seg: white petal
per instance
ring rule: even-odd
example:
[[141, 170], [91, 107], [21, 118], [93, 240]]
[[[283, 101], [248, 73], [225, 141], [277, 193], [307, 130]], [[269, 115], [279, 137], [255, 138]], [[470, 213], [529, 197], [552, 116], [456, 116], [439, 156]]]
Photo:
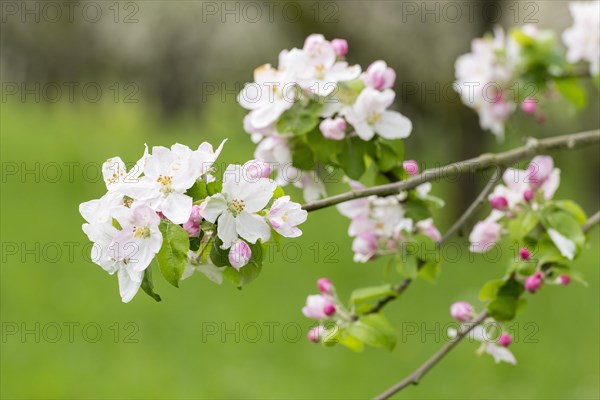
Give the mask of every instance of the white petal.
[[190, 216], [193, 202], [192, 198], [186, 195], [178, 193], [171, 193], [162, 203], [161, 210], [165, 216], [175, 224], [182, 224], [186, 222]]
[[217, 232], [218, 237], [222, 240], [223, 244], [221, 247], [222, 249], [226, 249], [230, 248], [233, 241], [237, 239], [238, 235], [236, 231], [236, 220], [231, 213], [227, 210], [225, 210], [218, 219]]
[[214, 224], [217, 219], [227, 208], [227, 203], [224, 197], [220, 192], [216, 194], [207, 198], [201, 205], [200, 213], [203, 218]]
[[144, 272], [139, 272], [135, 274], [135, 278], [132, 279], [132, 275], [124, 267], [119, 269], [118, 276], [119, 288], [120, 294], [124, 303], [128, 303], [135, 296], [139, 289], [141, 285], [143, 277]]
[[557, 231], [551, 228], [547, 230], [550, 237], [563, 256], [570, 260], [573, 260], [575, 254], [576, 246], [574, 242], [568, 239], [562, 235]]
[[257, 239], [260, 239], [264, 242], [270, 238], [270, 229], [263, 217], [255, 214], [250, 214], [244, 211], [239, 214], [236, 219], [236, 229], [240, 236], [251, 243], [256, 243]]
[[394, 111], [385, 111], [378, 122], [376, 123], [375, 128], [376, 132], [381, 136], [387, 139], [394, 139], [405, 138], [409, 136], [412, 130], [412, 123], [409, 119], [398, 112]]

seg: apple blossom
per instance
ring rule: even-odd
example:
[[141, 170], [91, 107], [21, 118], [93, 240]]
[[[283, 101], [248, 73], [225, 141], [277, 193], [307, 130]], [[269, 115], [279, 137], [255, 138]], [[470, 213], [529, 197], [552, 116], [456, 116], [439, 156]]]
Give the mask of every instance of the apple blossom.
[[373, 233], [367, 232], [362, 232], [356, 236], [352, 244], [352, 249], [354, 252], [354, 262], [366, 262], [374, 258], [377, 252], [378, 247], [377, 242], [377, 237]]
[[377, 90], [383, 90], [392, 88], [394, 85], [396, 77], [396, 73], [393, 69], [388, 67], [385, 61], [379, 60], [369, 65], [366, 71], [362, 74], [361, 78], [365, 84], [367, 86]]
[[229, 262], [235, 269], [239, 270], [248, 263], [252, 255], [251, 249], [245, 241], [239, 239], [234, 241], [229, 250], [228, 257]]
[[466, 322], [471, 320], [475, 316], [475, 312], [473, 308], [469, 303], [463, 301], [452, 303], [450, 310], [452, 317], [456, 320], [460, 322]]
[[410, 135], [412, 128], [412, 124], [410, 120], [398, 112], [386, 109], [393, 103], [395, 95], [392, 90], [388, 89], [381, 92], [367, 86], [359, 95], [351, 110], [349, 110], [346, 116], [347, 121], [354, 127], [358, 136], [364, 140], [371, 140], [376, 133], [380, 136], [387, 139], [396, 139], [405, 138]]
[[270, 236], [270, 229], [264, 218], [256, 213], [263, 210], [273, 195], [276, 185], [273, 181], [266, 179], [250, 182], [243, 179], [242, 166], [238, 165], [229, 165], [224, 173], [222, 191], [205, 199], [201, 206], [202, 208], [201, 214], [203, 218], [212, 223], [217, 222], [217, 235], [223, 242], [222, 249], [228, 249], [239, 236], [251, 243], [255, 243], [259, 239], [266, 241]]
[[[495, 363], [505, 362], [511, 364], [516, 365], [517, 361], [511, 351], [507, 348], [490, 341], [488, 334], [485, 327], [481, 325], [476, 325], [471, 331], [469, 335], [474, 339], [482, 343], [477, 352], [479, 354], [486, 353], [492, 356]], [[452, 328], [448, 328], [448, 336], [452, 338], [456, 337], [458, 333], [456, 329]]]
[[223, 141], [215, 152], [211, 145], [205, 142], [199, 146], [197, 150], [193, 151], [185, 145], [175, 144], [170, 149], [160, 146], [153, 147], [152, 154], [145, 160], [144, 175], [137, 183], [127, 183], [119, 190], [136, 200], [140, 200], [149, 205], [154, 211], [161, 212], [174, 223], [181, 224], [186, 222], [191, 214], [192, 204], [192, 198], [185, 193], [195, 182], [199, 178], [208, 173], [221, 151], [225, 141]]
[[346, 121], [342, 118], [334, 118], [336, 119], [327, 118], [322, 121], [319, 126], [321, 132], [325, 138], [333, 140], [341, 140], [345, 137]]
[[147, 146], [146, 144], [144, 153], [141, 159], [137, 161], [134, 167], [128, 172], [124, 163], [120, 157], [113, 157], [104, 162], [102, 166], [102, 175], [108, 191], [113, 192], [117, 191], [124, 183], [133, 183], [137, 182], [144, 171], [145, 163], [149, 155]]
[[268, 178], [273, 170], [272, 166], [261, 160], [255, 159], [244, 163], [242, 167], [245, 173], [245, 177], [251, 180], [254, 180], [262, 178]]
[[307, 211], [301, 209], [300, 204], [290, 201], [290, 196], [283, 196], [276, 199], [272, 205], [266, 216], [267, 221], [273, 229], [281, 235], [285, 237], [291, 238], [300, 236], [303, 232], [296, 226], [306, 221], [307, 217]]
[[567, 55], [567, 59], [571, 64], [583, 60], [590, 62], [590, 71], [591, 75], [598, 75], [600, 72], [600, 1], [594, 1], [582, 2], [581, 1], [569, 3], [569, 10], [574, 21], [572, 26], [563, 32], [562, 38], [568, 49]]
[[431, 217], [423, 220], [419, 221], [414, 225], [418, 232], [420, 232], [424, 234], [430, 238], [435, 242], [439, 242], [443, 239], [439, 231], [435, 226]]

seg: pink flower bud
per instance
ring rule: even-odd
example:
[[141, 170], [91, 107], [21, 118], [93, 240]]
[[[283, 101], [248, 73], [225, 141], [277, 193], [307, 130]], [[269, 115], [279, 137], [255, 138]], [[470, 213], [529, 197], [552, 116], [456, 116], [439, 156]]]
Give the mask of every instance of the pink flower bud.
[[324, 307], [323, 306], [323, 311], [326, 316], [330, 316], [335, 313], [336, 309], [333, 303], [326, 303]]
[[498, 343], [500, 346], [507, 347], [510, 345], [512, 340], [510, 335], [508, 334], [502, 334], [498, 339]]
[[499, 210], [506, 210], [508, 207], [508, 202], [505, 196], [491, 196], [489, 199], [490, 206], [494, 209]]
[[525, 247], [524, 247], [519, 250], [519, 255], [520, 259], [524, 261], [528, 261], [531, 257], [531, 252]]
[[199, 233], [200, 227], [199, 225], [202, 220], [200, 213], [201, 210], [199, 205], [193, 205], [191, 213], [188, 221], [183, 224], [183, 227], [190, 237], [196, 237]]
[[233, 244], [230, 249], [228, 256], [228, 259], [231, 265], [237, 270], [239, 270], [248, 263], [252, 255], [251, 249], [245, 241], [237, 239]]
[[331, 119], [329, 118], [322, 121], [319, 126], [321, 132], [325, 138], [332, 140], [341, 140], [345, 137], [346, 122], [343, 118], [339, 118]]
[[403, 162], [403, 167], [409, 176], [413, 176], [418, 174], [419, 172], [419, 167], [417, 162], [413, 160], [407, 160]]
[[532, 276], [527, 277], [525, 280], [524, 285], [525, 289], [531, 293], [535, 293], [540, 287], [542, 283], [541, 274], [536, 273]]
[[534, 197], [534, 193], [532, 189], [530, 188], [529, 188], [525, 190], [523, 194], [523, 197], [526, 202], [530, 202]]
[[325, 278], [319, 278], [317, 282], [318, 287], [322, 294], [330, 294], [334, 288], [333, 284], [329, 279]]
[[325, 328], [322, 326], [319, 326], [311, 328], [307, 334], [307, 338], [312, 342], [315, 343], [319, 343], [324, 336], [326, 332]]
[[534, 98], [527, 98], [522, 102], [521, 107], [522, 111], [526, 113], [531, 115], [535, 113], [537, 109], [537, 105], [538, 101]]
[[368, 86], [378, 90], [383, 90], [391, 88], [395, 84], [396, 75], [395, 71], [391, 68], [389, 68], [385, 62], [381, 60], [378, 60], [369, 65], [369, 66], [365, 72], [362, 76], [364, 83]]
[[243, 169], [246, 177], [251, 180], [256, 180], [262, 178], [268, 178], [272, 171], [272, 167], [263, 161], [261, 160], [255, 159], [247, 162], [243, 165]]
[[344, 57], [347, 54], [348, 50], [348, 44], [346, 40], [337, 38], [331, 41], [331, 44], [337, 57], [340, 58]]
[[570, 276], [566, 275], [561, 275], [560, 274], [559, 279], [560, 284], [565, 285], [565, 286], [569, 284], [571, 279]]
[[453, 318], [460, 322], [465, 322], [469, 321], [473, 318], [474, 314], [474, 309], [469, 303], [462, 301], [456, 302], [451, 305], [450, 312]]

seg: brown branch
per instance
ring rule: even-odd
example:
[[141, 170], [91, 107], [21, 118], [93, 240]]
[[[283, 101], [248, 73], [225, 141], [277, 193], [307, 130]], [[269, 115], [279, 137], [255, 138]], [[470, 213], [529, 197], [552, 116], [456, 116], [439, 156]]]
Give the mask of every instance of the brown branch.
[[462, 339], [466, 337], [468, 333], [478, 325], [482, 323], [488, 315], [486, 310], [478, 315], [475, 319], [462, 325], [461, 328], [455, 337], [446, 343], [431, 357], [427, 360], [413, 372], [401, 381], [380, 394], [373, 399], [380, 400], [387, 399], [404, 388], [411, 385], [417, 385], [425, 374], [430, 370], [456, 346]]
[[582, 229], [586, 234], [589, 230], [590, 230], [596, 225], [600, 222], [600, 211], [597, 211], [595, 214], [588, 218], [588, 220], [583, 224]]
[[441, 167], [427, 170], [420, 174], [409, 178], [403, 181], [386, 184], [363, 189], [355, 190], [304, 204], [303, 209], [313, 211], [331, 206], [354, 199], [366, 197], [373, 195], [382, 196], [397, 194], [401, 191], [411, 189], [423, 183], [457, 176], [467, 172], [475, 172], [485, 170], [494, 167], [506, 167], [539, 154], [556, 151], [576, 149], [600, 142], [600, 130], [594, 130], [585, 132], [537, 140], [532, 138], [528, 139], [524, 146], [500, 153], [487, 153], [471, 159], [454, 163]]

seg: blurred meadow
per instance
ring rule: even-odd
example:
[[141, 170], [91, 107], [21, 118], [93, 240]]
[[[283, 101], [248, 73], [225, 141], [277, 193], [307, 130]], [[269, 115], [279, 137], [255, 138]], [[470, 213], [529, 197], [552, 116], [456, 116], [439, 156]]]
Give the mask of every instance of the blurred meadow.
[[[326, 350], [305, 340], [312, 323], [299, 312], [308, 294], [317, 292], [315, 280], [328, 276], [345, 298], [353, 288], [402, 279], [395, 272], [385, 275], [386, 259], [362, 265], [353, 262], [347, 220], [334, 209], [316, 211], [302, 227], [304, 234], [266, 262], [260, 278], [240, 291], [226, 281], [219, 287], [198, 273], [175, 288], [162, 279], [155, 264], [154, 286], [164, 301], [157, 303], [140, 291], [130, 304], [120, 302], [116, 278], [89, 261], [89, 247], [77, 205], [105, 193], [99, 166], [109, 157], [119, 155], [130, 165], [141, 156], [144, 146], [183, 144], [193, 147], [206, 140], [215, 145], [228, 138], [219, 163], [242, 163], [252, 157], [254, 146], [241, 126], [244, 113], [234, 96], [259, 64], [276, 62], [280, 49], [301, 47], [304, 37], [313, 32], [349, 39], [349, 61], [365, 66], [377, 59], [384, 59], [397, 71], [395, 108], [413, 120], [413, 134], [405, 141], [406, 156], [428, 167], [520, 145], [524, 136], [545, 137], [598, 128], [600, 121], [598, 91], [588, 85], [589, 106], [578, 114], [559, 101], [548, 106], [546, 123], [540, 124], [519, 114], [511, 120], [504, 144], [479, 128], [477, 115], [448, 94], [425, 90], [452, 83], [455, 58], [469, 50], [470, 41], [498, 23], [506, 28], [523, 22], [527, 4], [536, 4], [538, 25], [560, 32], [571, 23], [566, 2], [494, 2], [505, 14], [495, 22], [477, 12], [473, 20], [463, 17], [456, 22], [408, 13], [405, 1], [294, 2], [303, 16], [293, 20], [276, 11], [271, 22], [262, 3], [263, 17], [255, 21], [242, 16], [215, 14], [207, 5], [243, 10], [243, 2], [144, 1], [136, 2], [95, 2], [104, 14], [95, 24], [75, 13], [73, 22], [64, 17], [57, 22], [13, 12], [5, 3], [43, 9], [43, 2], [3, 2], [0, 45], [2, 92], [0, 123], [2, 169], [0, 303], [2, 338], [0, 352], [0, 397], [9, 399], [58, 398], [138, 398], [181, 399], [196, 398], [351, 399], [372, 397], [414, 369], [442, 344], [450, 320], [449, 304], [462, 299], [482, 307], [476, 295], [483, 282], [502, 275], [510, 253], [500, 255], [498, 260], [467, 254], [465, 237], [454, 239], [461, 254], [450, 254], [435, 285], [421, 280], [384, 311], [398, 332], [398, 345], [392, 353], [370, 348], [358, 354], [339, 346]], [[512, 326], [516, 335], [512, 348], [519, 365], [494, 365], [492, 357], [475, 355], [478, 343], [463, 342], [417, 386], [396, 397], [432, 399], [544, 399], [548, 398], [591, 399], [600, 398], [599, 229], [590, 233], [593, 245], [573, 264], [586, 278], [590, 286], [548, 287], [534, 295]], [[599, 156], [597, 147], [554, 156], [563, 178], [555, 198], [574, 198], [590, 215], [598, 209]], [[432, 191], [447, 201], [434, 218], [444, 232], [484, 185], [484, 176], [471, 176], [435, 184]], [[97, 102], [81, 89], [90, 82], [103, 90]], [[347, 190], [343, 181], [328, 186], [330, 195]], [[303, 200], [297, 188], [285, 188], [297, 202]], [[76, 83], [73, 100], [68, 97], [65, 83]], [[64, 91], [55, 101], [54, 89], [57, 84]], [[441, 8], [446, 2], [428, 2]], [[126, 15], [138, 21], [124, 23]], [[284, 9], [287, 2], [272, 2]]]

